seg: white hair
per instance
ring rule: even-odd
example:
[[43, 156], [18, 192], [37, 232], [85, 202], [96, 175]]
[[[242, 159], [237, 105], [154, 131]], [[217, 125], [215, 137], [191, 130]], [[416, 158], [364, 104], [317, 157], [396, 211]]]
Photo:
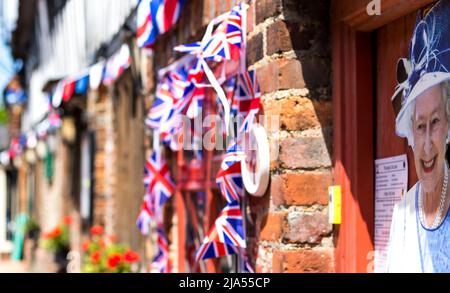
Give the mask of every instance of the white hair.
[[[443, 103], [445, 107], [445, 112], [447, 117], [448, 125], [449, 128], [447, 132], [448, 133], [447, 138], [447, 143], [449, 142], [450, 134], [450, 80], [446, 81], [441, 83], [441, 84]], [[413, 125], [414, 116], [416, 105], [416, 100], [415, 100], [411, 103], [414, 103], [409, 107], [414, 111], [411, 111], [411, 116], [410, 125], [411, 131], [409, 132], [410, 134], [408, 138], [408, 141], [411, 147], [414, 148], [414, 136]]]
[[442, 89], [442, 93], [443, 101], [445, 106], [447, 117], [450, 123], [450, 81], [446, 81], [441, 84]]

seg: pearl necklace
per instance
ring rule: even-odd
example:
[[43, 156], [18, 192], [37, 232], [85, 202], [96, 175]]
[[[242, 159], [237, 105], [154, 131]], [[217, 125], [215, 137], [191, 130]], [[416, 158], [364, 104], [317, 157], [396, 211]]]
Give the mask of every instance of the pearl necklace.
[[[448, 171], [447, 164], [445, 164], [445, 172], [443, 184], [442, 189], [438, 211], [432, 224], [428, 229], [433, 230], [437, 228], [440, 225], [444, 208], [447, 191], [448, 179]], [[425, 218], [423, 208], [423, 196], [422, 192], [420, 192], [419, 199], [419, 217], [422, 224], [426, 229]]]

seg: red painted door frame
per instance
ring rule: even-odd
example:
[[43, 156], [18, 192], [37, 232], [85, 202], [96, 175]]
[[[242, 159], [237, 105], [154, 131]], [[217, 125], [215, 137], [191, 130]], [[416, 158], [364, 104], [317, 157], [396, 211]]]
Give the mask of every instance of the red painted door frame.
[[374, 155], [373, 120], [373, 106], [372, 43], [370, 34], [355, 32], [343, 23], [333, 25], [333, 96], [334, 118], [334, 174], [335, 184], [342, 186], [342, 225], [335, 225], [335, 268], [337, 272], [366, 272], [368, 252], [373, 251], [374, 199], [373, 161]]
[[384, 25], [400, 17], [404, 16], [433, 1], [434, 0], [391, 0], [383, 1], [382, 16], [368, 16], [365, 12], [365, 6], [369, 1], [357, 0], [333, 0], [332, 5], [332, 20], [331, 24], [332, 44], [334, 131], [333, 163], [334, 184], [342, 186], [342, 224], [334, 226], [335, 240], [335, 272], [370, 272], [373, 264], [374, 206], [374, 118], [375, 78], [373, 74], [375, 45], [371, 32]]

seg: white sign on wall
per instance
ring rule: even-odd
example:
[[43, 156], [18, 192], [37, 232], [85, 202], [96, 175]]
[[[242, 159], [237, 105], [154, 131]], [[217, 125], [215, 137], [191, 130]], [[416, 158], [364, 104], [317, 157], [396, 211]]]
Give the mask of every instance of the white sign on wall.
[[399, 156], [375, 160], [375, 272], [386, 272], [387, 249], [388, 247], [390, 228], [394, 205], [401, 200], [402, 196], [407, 193], [408, 183], [408, 163], [406, 154]]

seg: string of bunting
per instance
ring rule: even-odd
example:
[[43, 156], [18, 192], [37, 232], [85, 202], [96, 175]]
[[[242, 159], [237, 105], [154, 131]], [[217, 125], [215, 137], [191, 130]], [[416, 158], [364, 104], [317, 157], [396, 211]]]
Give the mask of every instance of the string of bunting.
[[[86, 95], [89, 88], [96, 90], [102, 83], [106, 86], [114, 83], [131, 64], [131, 58], [129, 46], [124, 43], [118, 51], [105, 61], [101, 61], [87, 69], [80, 74], [62, 79], [55, 85], [49, 95], [48, 114], [38, 123], [31, 126], [29, 131], [12, 138], [8, 150], [3, 151], [0, 155], [2, 165], [9, 165], [11, 161], [23, 155], [27, 149], [34, 150], [38, 144], [40, 149], [45, 148], [43, 145], [50, 134], [58, 130], [61, 126], [61, 112], [59, 109], [63, 101], [68, 103], [74, 94], [82, 95]], [[13, 103], [13, 96], [19, 95], [25, 97], [23, 90], [7, 92], [9, 99], [14, 105], [27, 98], [15, 98]]]
[[[178, 52], [187, 53], [184, 57], [169, 66], [159, 71], [158, 76], [156, 96], [153, 105], [146, 118], [146, 125], [154, 130], [158, 130], [162, 143], [175, 151], [180, 143], [177, 134], [180, 130], [181, 115], [187, 115], [191, 120], [202, 111], [203, 101], [212, 97], [205, 94], [205, 88], [213, 88], [218, 98], [218, 110], [226, 125], [224, 135], [231, 137], [231, 115], [242, 117], [238, 128], [241, 133], [248, 133], [260, 109], [260, 92], [255, 72], [246, 70], [246, 22], [247, 4], [240, 3], [229, 12], [222, 15], [211, 21], [202, 40], [192, 44], [181, 45], [174, 48]], [[245, 251], [246, 246], [245, 225], [242, 208], [242, 199], [245, 195], [241, 173], [241, 162], [244, 157], [241, 137], [237, 136], [228, 148], [216, 178], [219, 189], [227, 203], [196, 252], [197, 261], [234, 254], [238, 254], [240, 258], [241, 270], [245, 272], [253, 272]], [[138, 223], [143, 233], [149, 230], [141, 225], [148, 225], [148, 219], [152, 217], [146, 210], [145, 199]], [[196, 156], [201, 159], [201, 153]], [[158, 178], [163, 178], [161, 173]]]

